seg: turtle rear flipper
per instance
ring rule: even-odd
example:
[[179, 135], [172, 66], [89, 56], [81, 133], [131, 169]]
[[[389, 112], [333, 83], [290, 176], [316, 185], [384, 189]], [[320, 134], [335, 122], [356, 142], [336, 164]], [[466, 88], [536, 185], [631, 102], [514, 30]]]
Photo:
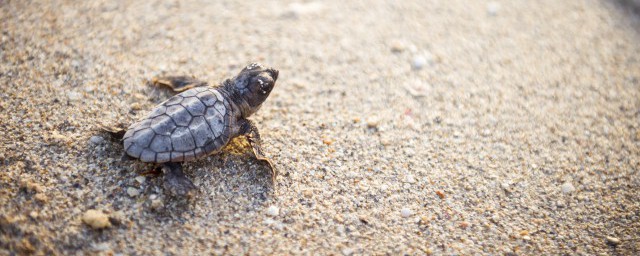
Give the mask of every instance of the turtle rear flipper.
[[182, 92], [192, 88], [206, 86], [208, 86], [207, 82], [201, 81], [189, 76], [164, 76], [162, 77], [156, 77], [152, 78], [151, 83], [156, 86], [166, 86], [170, 88], [176, 92]]
[[164, 174], [164, 186], [167, 192], [171, 195], [179, 197], [193, 197], [197, 193], [197, 189], [191, 180], [185, 176], [181, 169], [182, 169], [181, 164], [177, 163], [166, 163], [162, 166], [162, 170]]

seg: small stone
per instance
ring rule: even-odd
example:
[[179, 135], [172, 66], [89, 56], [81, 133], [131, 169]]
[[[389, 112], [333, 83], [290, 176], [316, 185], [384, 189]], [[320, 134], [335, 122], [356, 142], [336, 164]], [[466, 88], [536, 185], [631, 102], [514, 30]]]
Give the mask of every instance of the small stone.
[[367, 120], [367, 128], [373, 129], [378, 127], [379, 123], [380, 123], [380, 119], [375, 117], [372, 117]]
[[606, 236], [606, 240], [608, 244], [615, 246], [619, 245], [621, 242], [622, 241], [618, 238], [610, 236]]
[[412, 63], [412, 68], [416, 70], [419, 70], [423, 68], [427, 63], [428, 62], [426, 57], [422, 55], [418, 55], [414, 57]]
[[43, 192], [44, 189], [43, 188], [40, 184], [34, 182], [22, 180], [20, 183], [20, 187], [23, 189], [24, 189], [29, 192], [34, 192], [38, 193]]
[[145, 182], [146, 181], [146, 177], [142, 176], [138, 176], [134, 179], [140, 184], [141, 184]]
[[85, 212], [85, 213], [82, 217], [82, 221], [86, 224], [90, 226], [95, 229], [107, 228], [111, 226], [108, 216], [101, 211], [93, 210], [89, 210]]
[[140, 193], [138, 189], [132, 187], [128, 187], [127, 190], [127, 194], [131, 197], [135, 197], [139, 195]]
[[352, 248], [343, 248], [341, 251], [343, 255], [348, 256], [354, 254], [355, 250]]
[[112, 213], [111, 213], [109, 217], [109, 220], [112, 224], [117, 225], [123, 225], [127, 220], [126, 215], [121, 211], [116, 211]]
[[406, 183], [410, 183], [411, 184], [416, 183], [416, 181], [413, 175], [409, 174], [410, 175], [406, 175], [405, 178], [404, 182]]
[[430, 221], [429, 217], [425, 216], [422, 216], [420, 219], [420, 224], [425, 225], [429, 225]]
[[403, 43], [400, 41], [392, 41], [390, 47], [392, 52], [397, 53], [399, 53], [405, 51], [407, 48], [407, 46]]
[[279, 215], [279, 208], [277, 206], [273, 205], [268, 208], [266, 213], [271, 216], [272, 216], [276, 217], [275, 216]]
[[569, 182], [567, 182], [563, 184], [562, 183], [561, 188], [562, 192], [566, 194], [570, 193], [575, 191], [575, 187]]
[[97, 244], [93, 244], [92, 246], [92, 250], [95, 251], [105, 251], [110, 250], [110, 245], [107, 243], [99, 243]]
[[315, 2], [296, 2], [289, 4], [286, 10], [283, 14], [284, 17], [293, 18], [298, 18], [300, 17], [318, 13], [324, 9], [324, 4], [320, 1]]
[[470, 223], [465, 221], [461, 221], [463, 222], [460, 222], [460, 228], [465, 229], [469, 227], [470, 225]]
[[152, 199], [150, 205], [153, 210], [159, 210], [163, 208], [164, 206], [163, 201], [159, 199]]
[[67, 96], [70, 101], [75, 101], [81, 99], [82, 96], [77, 92], [72, 91], [67, 93]]
[[361, 223], [365, 224], [369, 224], [370, 223], [369, 218], [368, 216], [364, 215], [359, 215], [358, 218], [359, 219]]
[[407, 208], [403, 208], [402, 210], [401, 208], [401, 215], [403, 218], [407, 218], [412, 216], [413, 215], [413, 211], [411, 209]]
[[47, 198], [46, 194], [42, 193], [37, 193], [36, 195], [35, 193], [34, 199], [39, 202], [42, 203], [48, 203], [48, 196]]
[[491, 2], [487, 4], [487, 14], [491, 16], [496, 16], [501, 7], [499, 3], [495, 2]]
[[429, 94], [429, 90], [430, 86], [427, 82], [419, 80], [414, 80], [407, 82], [404, 87], [408, 92], [408, 93], [415, 97], [421, 97], [428, 96]]
[[531, 239], [531, 237], [527, 235], [523, 236], [522, 239], [526, 241], [530, 241]]
[[313, 191], [309, 189], [305, 190], [303, 192], [304, 197], [309, 198], [311, 198], [313, 195]]
[[104, 138], [99, 136], [93, 136], [90, 138], [90, 142], [95, 145], [101, 144], [104, 140]]

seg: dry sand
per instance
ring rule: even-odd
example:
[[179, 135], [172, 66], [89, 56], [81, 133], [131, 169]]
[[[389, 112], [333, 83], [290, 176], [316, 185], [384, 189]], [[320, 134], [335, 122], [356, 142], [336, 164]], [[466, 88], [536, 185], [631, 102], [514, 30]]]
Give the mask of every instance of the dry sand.
[[[0, 164], [0, 254], [149, 254], [463, 254], [503, 254], [507, 255], [592, 254], [633, 255], [640, 251], [640, 25], [638, 1], [554, 0], [528, 1], [397, 1], [247, 2], [119, 1], [5, 1], [0, 1]], [[267, 170], [253, 159], [247, 147], [184, 165], [201, 192], [191, 202], [167, 197], [152, 165], [121, 160], [122, 145], [97, 129], [99, 123], [132, 122], [171, 94], [144, 82], [157, 74], [189, 74], [215, 83], [227, 78], [254, 60], [280, 69], [280, 79], [274, 92], [255, 117], [265, 142], [265, 150], [281, 172], [273, 189]]]

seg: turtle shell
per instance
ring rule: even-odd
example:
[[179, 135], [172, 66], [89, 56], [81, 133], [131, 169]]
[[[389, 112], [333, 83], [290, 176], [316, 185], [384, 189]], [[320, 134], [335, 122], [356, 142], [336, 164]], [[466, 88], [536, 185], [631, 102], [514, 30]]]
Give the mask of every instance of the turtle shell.
[[176, 95], [160, 104], [143, 119], [131, 125], [123, 137], [126, 153], [145, 162], [179, 162], [192, 160], [220, 150], [230, 139], [230, 133], [231, 109], [229, 103], [217, 89], [208, 87], [197, 87]]

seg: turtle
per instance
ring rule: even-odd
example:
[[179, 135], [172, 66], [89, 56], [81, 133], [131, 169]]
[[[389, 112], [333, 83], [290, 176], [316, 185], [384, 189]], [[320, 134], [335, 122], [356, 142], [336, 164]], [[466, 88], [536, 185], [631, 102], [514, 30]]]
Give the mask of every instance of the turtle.
[[140, 120], [130, 125], [122, 138], [124, 148], [127, 155], [145, 162], [161, 164], [165, 190], [176, 196], [192, 196], [196, 188], [192, 181], [182, 172], [182, 163], [202, 158], [219, 152], [232, 139], [239, 136], [246, 136], [256, 158], [269, 166], [274, 185], [277, 172], [271, 160], [264, 155], [262, 148], [260, 134], [254, 122], [247, 118], [257, 112], [268, 97], [274, 87], [279, 74], [278, 70], [266, 67], [258, 63], [252, 63], [243, 68], [235, 77], [225, 80], [217, 86], [211, 86], [206, 82], [187, 76], [167, 76], [152, 78], [152, 84], [168, 86], [179, 93], [159, 104]]

